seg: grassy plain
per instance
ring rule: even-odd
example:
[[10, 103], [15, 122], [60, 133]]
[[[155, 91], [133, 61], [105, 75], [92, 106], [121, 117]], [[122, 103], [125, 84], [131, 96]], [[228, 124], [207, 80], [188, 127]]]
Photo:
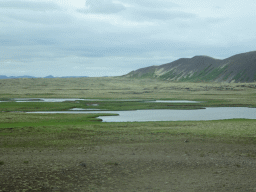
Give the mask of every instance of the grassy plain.
[[[256, 83], [245, 84], [207, 83], [178, 83], [148, 79], [133, 79], [117, 77], [107, 77], [105, 78], [50, 79], [26, 79], [0, 80], [0, 100], [8, 100], [12, 98], [69, 98], [106, 99], [106, 101], [89, 101], [54, 103], [28, 103], [0, 102], [0, 147], [0, 191], [167, 191], [256, 191], [256, 148], [256, 120], [237, 119], [229, 120], [205, 121], [164, 122], [103, 123], [97, 118], [97, 114], [30, 114], [10, 111], [44, 111], [67, 110], [74, 107], [119, 110], [154, 108], [198, 108], [210, 106], [239, 106], [256, 107]], [[111, 99], [130, 99], [147, 100], [164, 99], [208, 101], [196, 104], [145, 103], [134, 101], [119, 102]], [[97, 102], [98, 106], [91, 106]]]
[[16, 79], [0, 80], [0, 98], [41, 98], [39, 97], [48, 98], [83, 98], [116, 99], [175, 99], [182, 100], [180, 99], [197, 100], [221, 100], [224, 102], [238, 104], [245, 104], [256, 105], [255, 96], [255, 89], [256, 83], [179, 83], [158, 80], [154, 79], [133, 79], [118, 77], [103, 77], [99, 78], [84, 78], [64, 79], [60, 78], [54, 79]]

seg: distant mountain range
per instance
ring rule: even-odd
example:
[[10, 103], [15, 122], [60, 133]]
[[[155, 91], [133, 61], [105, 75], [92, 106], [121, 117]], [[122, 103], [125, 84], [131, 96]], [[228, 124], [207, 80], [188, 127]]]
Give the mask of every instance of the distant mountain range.
[[11, 79], [26, 78], [75, 78], [88, 77], [86, 76], [67, 76], [59, 77], [55, 77], [51, 75], [45, 77], [41, 77], [27, 76], [28, 75], [22, 76], [9, 76], [9, 77], [4, 75], [0, 75], [0, 79]]
[[249, 52], [235, 55], [226, 59], [221, 60], [206, 56], [196, 56], [192, 58], [182, 58], [177, 60], [170, 63], [165, 64], [157, 66], [152, 66], [136, 70], [124, 75], [125, 77], [136, 78], [156, 78], [165, 80], [185, 82], [252, 82], [256, 81], [256, 51], [252, 51], [254, 52]]

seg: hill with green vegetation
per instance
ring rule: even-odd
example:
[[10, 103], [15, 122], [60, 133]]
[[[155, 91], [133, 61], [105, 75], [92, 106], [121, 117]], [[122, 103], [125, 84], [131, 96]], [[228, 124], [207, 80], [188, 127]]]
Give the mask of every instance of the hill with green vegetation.
[[156, 78], [166, 80], [185, 82], [248, 82], [252, 82], [256, 81], [256, 51], [235, 55], [222, 60], [206, 56], [196, 56], [192, 58], [182, 58], [172, 62], [158, 66], [152, 66], [136, 70], [129, 73], [124, 76], [134, 78]]

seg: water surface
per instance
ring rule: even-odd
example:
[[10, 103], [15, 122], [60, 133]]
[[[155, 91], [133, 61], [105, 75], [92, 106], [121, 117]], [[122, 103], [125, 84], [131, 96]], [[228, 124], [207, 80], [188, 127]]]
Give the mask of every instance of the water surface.
[[[15, 99], [11, 99], [11, 101], [20, 102], [57, 102], [74, 101], [124, 101], [145, 102], [149, 102], [166, 103], [200, 103], [199, 101], [195, 101], [181, 100], [152, 100], [146, 101], [148, 100], [134, 99], [87, 99], [71, 98], [73, 99], [67, 98], [13, 98]], [[1, 102], [9, 102], [7, 101], [0, 101]]]
[[31, 113], [67, 113], [76, 114], [74, 113], [80, 114], [84, 113], [88, 114], [99, 113], [103, 113], [120, 114], [117, 116], [99, 116], [104, 122], [132, 122], [155, 121], [190, 121], [211, 120], [232, 119], [237, 118], [252, 119], [256, 119], [256, 108], [238, 107], [211, 107], [206, 109], [186, 110], [171, 110], [167, 109], [147, 110], [122, 111], [59, 111], [37, 112], [28, 112]]
[[15, 98], [14, 101], [19, 102], [59, 102], [72, 101], [85, 100], [83, 99], [73, 99], [57, 98]]
[[144, 101], [147, 102], [162, 103], [201, 103], [201, 101], [195, 101], [181, 100], [157, 100], [153, 101]]

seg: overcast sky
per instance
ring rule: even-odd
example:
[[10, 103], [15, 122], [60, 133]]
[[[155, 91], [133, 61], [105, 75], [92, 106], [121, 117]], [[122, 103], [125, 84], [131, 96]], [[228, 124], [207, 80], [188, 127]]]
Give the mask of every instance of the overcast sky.
[[0, 0], [0, 75], [15, 76], [29, 75], [43, 77], [48, 75], [59, 76], [118, 76], [143, 67], [168, 63], [180, 58], [188, 58], [198, 55], [206, 55], [216, 58], [223, 59], [239, 53], [247, 52], [256, 50], [256, 0], [181, 0], [177, 1], [171, 0], [42, 0]]

